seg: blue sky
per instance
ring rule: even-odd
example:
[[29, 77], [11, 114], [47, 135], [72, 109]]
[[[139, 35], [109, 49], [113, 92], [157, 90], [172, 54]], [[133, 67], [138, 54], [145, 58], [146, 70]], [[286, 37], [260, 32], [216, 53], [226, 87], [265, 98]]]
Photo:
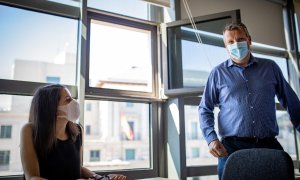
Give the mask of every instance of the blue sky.
[[7, 6], [0, 5], [0, 19], [1, 25], [0, 32], [0, 47], [1, 51], [0, 56], [0, 78], [11, 79], [11, 69], [15, 59], [31, 60], [38, 61], [52, 62], [57, 54], [66, 48], [67, 52], [76, 53], [78, 21], [73, 19], [64, 18], [56, 16], [24, 10]]

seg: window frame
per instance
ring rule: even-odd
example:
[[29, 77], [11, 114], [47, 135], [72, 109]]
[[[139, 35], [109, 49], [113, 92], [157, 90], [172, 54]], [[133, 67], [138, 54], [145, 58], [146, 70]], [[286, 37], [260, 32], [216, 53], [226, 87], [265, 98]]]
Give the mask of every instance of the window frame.
[[[184, 110], [184, 106], [187, 102], [186, 98], [190, 99], [188, 102], [194, 104], [199, 104], [200, 100], [199, 95], [203, 94], [204, 89], [205, 87], [203, 86], [195, 88], [182, 88], [174, 89], [170, 88], [170, 78], [169, 66], [170, 68], [169, 55], [170, 53], [168, 48], [169, 44], [167, 44], [168, 40], [167, 30], [168, 28], [191, 24], [189, 19], [182, 20], [176, 21], [162, 25], [162, 39], [166, 47], [162, 49], [162, 59], [166, 59], [163, 63], [162, 67], [163, 71], [164, 94], [167, 96], [168, 102], [166, 105], [171, 110], [171, 106], [175, 104], [178, 110], [177, 114], [179, 118], [179, 122], [177, 122], [176, 118], [171, 117], [168, 112], [164, 112], [167, 118], [168, 124], [175, 124], [179, 123], [179, 126], [177, 130], [181, 133], [177, 135], [175, 128], [175, 127], [170, 126], [167, 131], [169, 136], [177, 136], [177, 140], [172, 142], [169, 146], [175, 148], [179, 148], [178, 153], [182, 155], [177, 158], [173, 157], [172, 159], [176, 159], [178, 160], [173, 160], [172, 164], [179, 167], [177, 174], [177, 178], [183, 178], [196, 176], [200, 176], [213, 175], [217, 174], [217, 165], [197, 166], [186, 166], [186, 148], [185, 131]], [[230, 17], [233, 21], [240, 22], [240, 10], [234, 10], [232, 11], [228, 11], [204, 16], [194, 17], [195, 23], [208, 21], [209, 20], [217, 20], [221, 18], [226, 18]], [[213, 39], [212, 44], [216, 43], [215, 46], [223, 46], [223, 38]], [[168, 170], [168, 174], [173, 174], [172, 170]], [[166, 155], [171, 158], [172, 154]], [[178, 147], [178, 143], [182, 145]]]
[[[163, 72], [164, 92], [170, 104], [166, 104], [169, 109], [171, 104], [176, 104], [178, 110], [178, 116], [180, 117], [179, 128], [178, 132], [182, 132], [178, 136], [179, 144], [182, 144], [183, 148], [180, 145], [179, 152], [181, 156], [178, 161], [180, 165], [176, 164], [180, 167], [179, 177], [182, 178], [199, 176], [216, 175], [217, 173], [217, 165], [212, 165], [186, 166], [186, 151], [185, 147], [186, 143], [185, 134], [184, 106], [189, 105], [198, 106], [205, 87], [203, 86], [195, 88], [185, 88], [171, 89], [169, 85], [169, 79], [170, 74], [168, 68], [170, 67], [169, 62], [169, 49], [167, 48], [162, 50], [163, 59], [168, 59], [168, 61], [164, 61], [163, 68]], [[253, 43], [251, 47], [253, 53], [257, 53], [285, 58], [287, 65], [289, 64], [288, 54], [287, 50], [282, 48], [277, 48], [270, 46], [265, 46], [258, 43]], [[238, 9], [231, 11], [198, 17], [194, 18], [195, 23], [212, 19], [216, 19], [221, 17], [228, 16], [232, 17], [236, 22], [240, 21], [240, 14]], [[186, 19], [168, 23], [163, 27], [164, 33], [163, 32], [164, 37], [163, 38], [164, 42], [167, 42], [167, 28], [172, 27], [191, 24], [189, 20], [190, 19]], [[210, 45], [224, 47], [223, 42], [223, 38], [212, 38], [210, 42], [208, 37], [206, 37]], [[174, 119], [168, 116], [167, 112], [163, 112], [167, 114], [168, 123], [173, 123]], [[276, 103], [276, 110], [284, 110], [279, 103]], [[299, 157], [298, 146], [296, 142], [296, 151], [297, 157]], [[287, 66], [288, 74], [289, 81], [290, 81], [289, 66]], [[298, 162], [298, 160], [294, 160], [294, 164]], [[293, 133], [296, 133], [295, 128]], [[297, 140], [295, 135], [295, 141]], [[174, 145], [176, 146], [176, 142]]]
[[[167, 44], [166, 50], [163, 51], [163, 57], [168, 61], [164, 61], [163, 68], [163, 81], [165, 86], [164, 87], [164, 93], [169, 97], [175, 97], [179, 95], [197, 94], [201, 94], [204, 90], [204, 86], [199, 87], [195, 88], [172, 88], [170, 84], [171, 82], [170, 78], [173, 78], [171, 74], [170, 67], [171, 67], [170, 56], [170, 51], [168, 47], [171, 44]], [[208, 15], [195, 17], [193, 18], [195, 23], [199, 23], [204, 22], [230, 18], [233, 20], [231, 21], [239, 22], [241, 21], [240, 12], [239, 10], [231, 10], [233, 11], [229, 11]], [[164, 37], [163, 38], [166, 43], [168, 43], [168, 34], [167, 32], [169, 28], [179, 27], [182, 26], [187, 25], [191, 25], [191, 23], [189, 19], [182, 19], [184, 20], [173, 21], [175, 22], [166, 23], [163, 28], [165, 32], [163, 33]], [[223, 43], [223, 39], [221, 38], [211, 37], [209, 36], [205, 38], [211, 39], [210, 44], [215, 44], [213, 45], [224, 47]], [[182, 67], [177, 67], [178, 70]]]
[[[94, 96], [98, 97], [102, 94], [102, 98], [108, 97], [109, 98], [114, 97], [117, 99], [121, 99], [125, 98], [145, 100], [155, 100], [159, 101], [157, 88], [158, 86], [158, 80], [159, 76], [158, 69], [158, 44], [157, 46], [158, 38], [158, 24], [156, 23], [122, 16], [93, 9], [89, 9], [87, 13], [87, 41], [86, 39], [87, 44], [85, 72], [86, 76], [85, 85], [85, 97], [94, 97]], [[115, 89], [102, 88], [92, 87], [89, 86], [89, 75], [90, 57], [89, 53], [90, 45], [90, 28], [91, 20], [95, 20], [100, 21], [111, 23], [119, 25], [131, 27], [144, 30], [149, 30], [151, 33], [151, 52], [152, 58], [151, 56], [152, 68], [152, 92], [133, 91], [129, 90]]]
[[[26, 10], [33, 12], [41, 13], [45, 14], [52, 15], [63, 18], [78, 20], [76, 43], [79, 44], [79, 36], [80, 12], [79, 7], [75, 7], [48, 1], [39, 1], [41, 2], [34, 1], [12, 0], [0, 0], [0, 5]], [[0, 79], [0, 95], [32, 96], [37, 88], [41, 86], [49, 85], [50, 83], [26, 81], [15, 80], [5, 79]], [[79, 97], [79, 93], [77, 85], [65, 85], [67, 84], [60, 84], [68, 88], [72, 95], [75, 100]], [[23, 179], [23, 175], [14, 174], [8, 175], [0, 176], [0, 179]], [[76, 56], [76, 70], [74, 74], [75, 78], [75, 83], [77, 80], [77, 75], [78, 71], [77, 69], [79, 62], [78, 57], [80, 49], [77, 49]], [[9, 150], [9, 158], [10, 162], [13, 154]], [[12, 131], [12, 136], [14, 136], [13, 133]]]
[[[159, 120], [161, 117], [161, 104], [158, 102], [150, 102], [144, 101], [128, 100], [130, 99], [124, 100], [125, 99], [121, 100], [116, 100], [118, 101], [116, 102], [147, 103], [149, 104], [149, 138], [149, 156], [150, 168], [129, 169], [107, 170], [102, 171], [104, 170], [99, 171], [95, 170], [94, 172], [102, 174], [108, 174], [113, 172], [114, 173], [126, 175], [128, 179], [138, 179], [145, 178], [158, 177], [159, 175], [159, 161], [161, 160], [161, 156], [163, 156], [159, 154], [159, 149], [163, 148], [159, 141], [159, 137], [162, 137], [163, 132], [161, 132], [161, 120]], [[117, 101], [113, 99], [113, 98], [109, 100], [106, 98], [104, 99], [100, 97], [96, 98], [95, 97], [91, 98], [86, 96], [85, 100], [94, 100]]]
[[[85, 79], [80, 86], [84, 86], [84, 100], [99, 100], [134, 103], [147, 103], [149, 107], [149, 156], [150, 168], [130, 169], [124, 169], [114, 170], [114, 173], [118, 173], [126, 175], [128, 179], [135, 179], [157, 177], [159, 176], [159, 162], [165, 162], [160, 160], [163, 155], [159, 153], [159, 149], [163, 149], [163, 144], [159, 141], [159, 137], [163, 136], [163, 132], [161, 130], [162, 122], [161, 118], [162, 108], [162, 101], [159, 97], [158, 88], [160, 84], [159, 80], [161, 79], [159, 69], [160, 69], [159, 42], [159, 28], [158, 23], [128, 17], [86, 7], [88, 5], [84, 3], [83, 9], [87, 8], [86, 14], [82, 17], [82, 21], [85, 22], [86, 31], [85, 34], [86, 39], [82, 40], [82, 46], [87, 48], [82, 48], [81, 57], [87, 61], [81, 61], [81, 73], [85, 78]], [[151, 53], [152, 57], [152, 92], [129, 91], [125, 90], [89, 87], [89, 59], [90, 25], [91, 19], [103, 21], [104, 19], [110, 23], [115, 23], [136, 28], [147, 29], [151, 31], [151, 36], [152, 40], [151, 45], [152, 49]], [[111, 173], [111, 171], [99, 171], [95, 170], [96, 173], [106, 174], [107, 173]]]

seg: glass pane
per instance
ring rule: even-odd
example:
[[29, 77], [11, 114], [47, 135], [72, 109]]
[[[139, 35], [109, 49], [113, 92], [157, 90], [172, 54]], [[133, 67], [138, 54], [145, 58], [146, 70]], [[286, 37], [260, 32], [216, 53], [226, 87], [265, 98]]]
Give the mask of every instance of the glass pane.
[[221, 47], [204, 44], [200, 44], [196, 42], [186, 41], [182, 40], [182, 58], [183, 86], [184, 88], [191, 87], [196, 87], [205, 86], [208, 78], [209, 74], [213, 67], [219, 64], [228, 59], [228, 55], [225, 49]]
[[0, 151], [0, 171], [5, 171], [9, 170], [9, 163], [10, 155], [10, 151]]
[[0, 134], [0, 138], [11, 138], [11, 136], [12, 126], [10, 125], [1, 125]]
[[[150, 134], [149, 129], [150, 119], [149, 104], [139, 103], [131, 103], [130, 107], [127, 102], [98, 101], [86, 100], [84, 104], [90, 104], [90, 111], [85, 111], [84, 118], [84, 127], [90, 127], [88, 134], [85, 129], [85, 134], [83, 162], [84, 166], [94, 171], [99, 170], [129, 169], [140, 168], [150, 168]], [[89, 153], [96, 150], [100, 153], [96, 154]]]
[[[207, 78], [212, 68], [229, 58], [224, 46], [222, 38], [222, 32], [224, 27], [227, 23], [231, 22], [231, 18], [225, 18], [212, 21], [200, 22], [196, 23], [197, 29], [198, 30], [194, 30], [190, 25], [185, 25], [167, 28], [168, 48], [169, 80], [171, 89], [181, 88], [198, 87], [206, 85]], [[196, 36], [195, 33], [199, 34], [199, 40]]]
[[151, 31], [110, 23], [95, 20], [91, 20], [90, 50], [90, 71], [89, 76], [90, 82], [90, 86], [102, 88], [128, 90], [137, 91], [152, 92], [152, 72], [151, 35]]
[[55, 77], [60, 79], [60, 83], [71, 85], [75, 85], [76, 73], [77, 34], [78, 21], [76, 20], [26, 10], [0, 5], [0, 23], [1, 29], [0, 40], [0, 79], [6, 79], [39, 82], [47, 82], [48, 77]]
[[290, 120], [289, 115], [286, 111], [281, 111], [277, 110], [276, 113], [277, 121], [279, 128], [279, 134], [277, 138], [280, 143], [286, 152], [288, 152], [292, 158], [292, 159], [296, 159], [296, 154], [295, 139], [293, 126]]
[[[216, 165], [217, 163], [217, 158], [213, 157], [209, 152], [209, 149], [207, 143], [204, 138], [202, 132], [200, 128], [198, 112], [198, 106], [186, 105], [184, 106], [185, 118], [185, 124], [186, 146], [186, 162], [187, 166], [191, 166], [198, 165], [196, 166], [212, 165]], [[219, 110], [218, 108], [215, 108], [214, 112], [215, 116], [215, 120], [217, 117]], [[217, 133], [218, 133], [218, 129], [217, 120], [215, 122], [215, 128]]]
[[[0, 176], [14, 175], [23, 173], [20, 157], [20, 151], [19, 147], [20, 141], [20, 131], [23, 125], [28, 122], [28, 118], [30, 105], [32, 97], [23, 96], [7, 95], [0, 95], [0, 127], [11, 127], [12, 128], [5, 128], [7, 132], [10, 131], [10, 137], [9, 136], [5, 138], [0, 138], [0, 152], [5, 152], [4, 154], [0, 155], [2, 159], [2, 163], [6, 163], [1, 165], [0, 161]], [[3, 129], [1, 128], [1, 132]]]
[[126, 2], [125, 4], [123, 0], [100, 0], [102, 1], [96, 0], [88, 0], [88, 7], [92, 7], [93, 8], [115, 13], [133, 17], [146, 20], [150, 20], [149, 15], [149, 3], [139, 0], [126, 0]]

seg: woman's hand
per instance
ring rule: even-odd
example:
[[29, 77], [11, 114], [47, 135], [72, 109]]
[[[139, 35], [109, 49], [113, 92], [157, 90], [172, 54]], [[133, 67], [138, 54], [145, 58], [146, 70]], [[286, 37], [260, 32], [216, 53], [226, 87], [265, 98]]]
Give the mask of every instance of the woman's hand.
[[119, 174], [110, 174], [108, 175], [110, 179], [111, 180], [125, 180], [126, 178], [126, 176]]
[[[97, 175], [99, 174], [94, 174], [93, 177], [88, 178], [88, 180], [109, 180], [107, 179], [112, 180], [126, 180], [126, 176], [119, 174], [109, 174], [105, 176]], [[80, 180], [85, 180], [83, 179], [77, 179]]]

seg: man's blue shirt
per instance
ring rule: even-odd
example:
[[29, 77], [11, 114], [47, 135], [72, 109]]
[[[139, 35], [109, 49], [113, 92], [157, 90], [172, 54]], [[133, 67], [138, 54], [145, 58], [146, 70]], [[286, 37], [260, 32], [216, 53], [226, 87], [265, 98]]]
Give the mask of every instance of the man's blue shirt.
[[214, 115], [213, 111], [215, 106], [218, 106], [220, 110], [218, 117], [219, 135], [222, 137], [232, 136], [245, 137], [256, 137], [261, 138], [277, 136], [279, 131], [276, 119], [275, 96], [276, 95], [282, 106], [286, 109], [290, 116], [291, 121], [298, 131], [300, 130], [300, 103], [298, 97], [284, 78], [280, 69], [275, 62], [267, 59], [258, 58], [251, 55], [251, 57], [247, 67], [242, 67], [237, 65], [230, 59], [224, 62], [213, 69], [210, 74], [199, 107], [199, 112], [200, 126], [204, 136], [208, 144], [212, 141], [218, 139], [217, 135], [214, 129]]

